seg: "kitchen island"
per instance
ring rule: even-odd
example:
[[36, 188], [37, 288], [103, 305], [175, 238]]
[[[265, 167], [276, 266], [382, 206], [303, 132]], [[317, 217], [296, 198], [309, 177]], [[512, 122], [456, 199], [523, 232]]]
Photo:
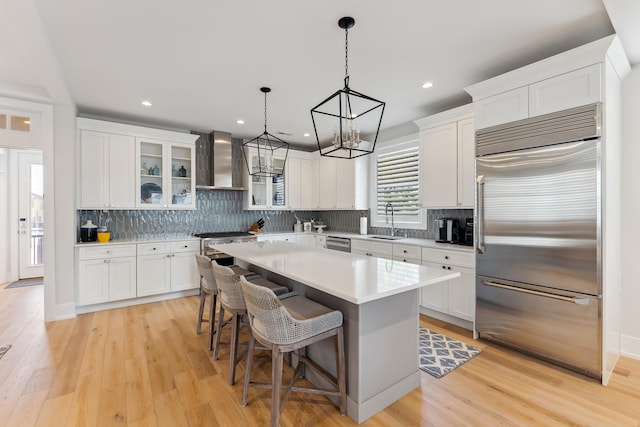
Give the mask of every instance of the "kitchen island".
[[[361, 423], [416, 388], [420, 386], [420, 372], [418, 368], [419, 288], [459, 277], [459, 273], [373, 257], [304, 246], [286, 242], [252, 242], [216, 245], [215, 248], [235, 257], [237, 263], [262, 274], [270, 280], [286, 285], [300, 294], [343, 313], [344, 321], [347, 380], [347, 413], [354, 421]], [[310, 347], [308, 355], [335, 376], [336, 371], [333, 341], [326, 340]], [[309, 375], [311, 382], [320, 380]]]

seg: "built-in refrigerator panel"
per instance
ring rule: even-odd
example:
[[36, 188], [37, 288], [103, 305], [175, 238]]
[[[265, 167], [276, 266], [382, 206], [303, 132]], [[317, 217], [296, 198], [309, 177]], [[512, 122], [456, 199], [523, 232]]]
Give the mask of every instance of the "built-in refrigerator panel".
[[477, 275], [600, 296], [600, 266], [598, 245], [599, 233], [599, 202], [600, 188], [598, 168], [600, 139], [583, 140], [482, 156], [476, 159], [476, 170], [478, 178], [478, 253], [476, 257]]
[[561, 291], [549, 293], [547, 288], [511, 283], [505, 281], [495, 282], [490, 278], [478, 276], [476, 286], [477, 305], [476, 310], [476, 327], [481, 336], [515, 347], [526, 352], [552, 361], [584, 374], [597, 378], [601, 376], [602, 357], [601, 350], [601, 299], [597, 297]]

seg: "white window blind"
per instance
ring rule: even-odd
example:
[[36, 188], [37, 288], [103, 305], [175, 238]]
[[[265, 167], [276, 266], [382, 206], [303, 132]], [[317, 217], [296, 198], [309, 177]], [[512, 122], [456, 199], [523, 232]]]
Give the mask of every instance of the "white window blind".
[[419, 147], [413, 147], [386, 153], [377, 154], [377, 203], [376, 210], [378, 215], [384, 216], [387, 203], [391, 202], [396, 216], [418, 216], [420, 207], [419, 198]]

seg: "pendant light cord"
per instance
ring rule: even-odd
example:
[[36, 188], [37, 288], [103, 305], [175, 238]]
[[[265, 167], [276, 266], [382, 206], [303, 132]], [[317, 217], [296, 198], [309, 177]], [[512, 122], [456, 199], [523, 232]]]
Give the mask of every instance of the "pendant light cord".
[[267, 94], [265, 91], [264, 96], [264, 132], [267, 133]]
[[345, 87], [348, 87], [349, 76], [348, 73], [348, 30], [349, 29], [345, 28], [345, 80], [344, 78]]

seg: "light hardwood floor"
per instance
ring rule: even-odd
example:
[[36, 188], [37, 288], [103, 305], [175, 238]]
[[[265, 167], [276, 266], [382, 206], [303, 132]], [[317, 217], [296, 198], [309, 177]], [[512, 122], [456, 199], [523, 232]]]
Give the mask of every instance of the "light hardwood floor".
[[[0, 288], [0, 345], [9, 344], [13, 346], [0, 361], [0, 426], [235, 426], [266, 425], [269, 418], [269, 391], [251, 389], [247, 408], [241, 407], [241, 379], [234, 387], [227, 385], [228, 353], [224, 348], [219, 361], [213, 362], [206, 348], [207, 334], [195, 335], [195, 326], [198, 298], [194, 297], [82, 315], [70, 320], [43, 324], [43, 286], [8, 289]], [[482, 341], [473, 341], [469, 332], [433, 319], [421, 318], [422, 325], [483, 348], [483, 353], [439, 380], [423, 372], [421, 387], [361, 425], [370, 426], [640, 426], [640, 361], [622, 358], [607, 388], [587, 378]], [[347, 426], [356, 425], [322, 397], [294, 394], [284, 409], [281, 426]], [[270, 374], [268, 359], [264, 357], [257, 362], [255, 372], [267, 380]], [[244, 363], [239, 366], [238, 378], [243, 377]]]

